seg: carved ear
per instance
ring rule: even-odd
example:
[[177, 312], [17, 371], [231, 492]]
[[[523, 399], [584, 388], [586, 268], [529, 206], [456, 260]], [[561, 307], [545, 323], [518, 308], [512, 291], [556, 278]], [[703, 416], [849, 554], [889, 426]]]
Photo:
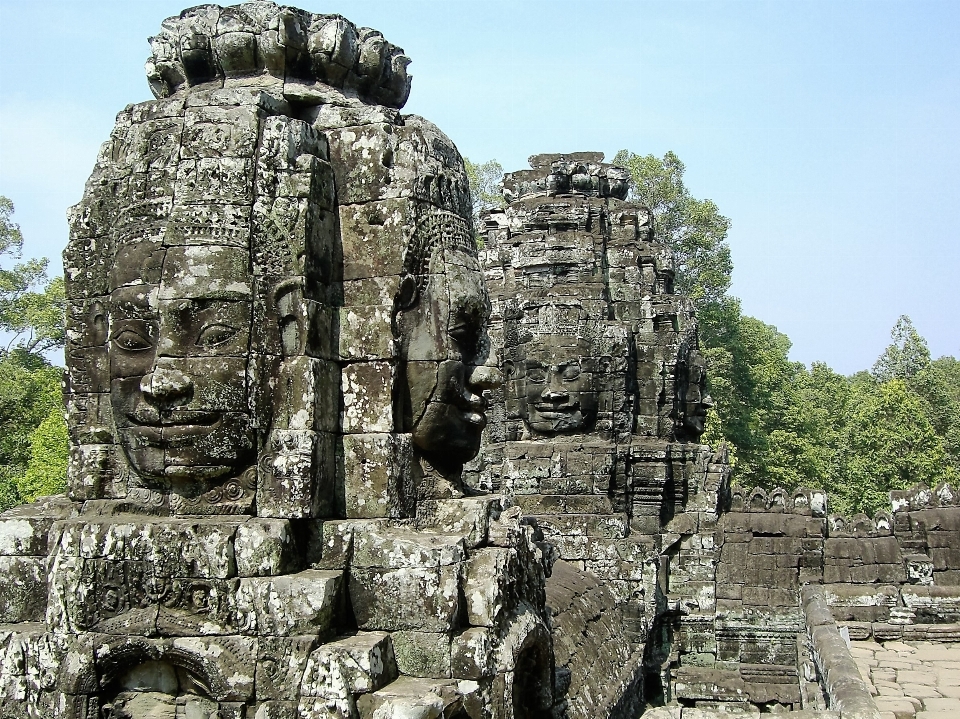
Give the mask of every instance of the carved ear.
[[302, 278], [291, 278], [278, 283], [273, 294], [274, 303], [278, 317], [279, 336], [282, 355], [288, 357], [302, 353], [301, 345], [305, 330], [302, 314], [299, 310], [300, 301], [302, 294]]
[[505, 378], [510, 379], [514, 378], [515, 368], [513, 361], [508, 360], [502, 363], [502, 372]]
[[415, 305], [419, 298], [419, 291], [415, 275], [406, 274], [401, 279], [400, 287], [397, 299], [397, 310], [405, 310], [409, 309]]
[[107, 342], [108, 328], [108, 322], [105, 310], [102, 303], [98, 302], [94, 302], [91, 306], [89, 315], [91, 330], [91, 340], [94, 345], [101, 345]]

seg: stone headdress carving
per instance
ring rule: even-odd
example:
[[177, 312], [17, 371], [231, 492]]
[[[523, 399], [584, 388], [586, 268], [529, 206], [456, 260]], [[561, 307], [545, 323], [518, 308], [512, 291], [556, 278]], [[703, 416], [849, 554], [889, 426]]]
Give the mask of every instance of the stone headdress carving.
[[368, 28], [359, 28], [342, 16], [312, 13], [270, 2], [249, 2], [233, 7], [202, 5], [185, 11], [178, 17], [165, 21], [160, 32], [150, 40], [152, 54], [145, 67], [151, 90], [158, 99], [171, 96], [183, 87], [259, 74], [268, 82], [300, 84], [304, 93], [314, 88], [333, 88], [371, 103], [396, 108], [403, 107], [409, 94], [412, 77], [406, 72], [410, 61], [402, 49], [386, 41], [381, 32]]
[[419, 222], [404, 253], [403, 262], [403, 275], [417, 278], [417, 284], [422, 289], [430, 272], [430, 266], [434, 252], [438, 249], [448, 249], [462, 252], [469, 256], [476, 257], [477, 253], [476, 243], [469, 222], [457, 214], [447, 211], [435, 211]]

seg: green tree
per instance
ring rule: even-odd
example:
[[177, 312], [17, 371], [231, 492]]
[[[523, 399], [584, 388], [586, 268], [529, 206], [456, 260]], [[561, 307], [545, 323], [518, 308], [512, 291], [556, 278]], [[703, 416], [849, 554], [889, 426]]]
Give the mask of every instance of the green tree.
[[[17, 262], [11, 267], [0, 267], [0, 329], [13, 334], [6, 349], [18, 346], [30, 352], [41, 353], [54, 348], [63, 346], [65, 338], [64, 315], [66, 302], [62, 277], [48, 279], [46, 274], [49, 261], [45, 258]], [[0, 262], [4, 259], [21, 260], [23, 247], [23, 237], [19, 227], [11, 218], [14, 211], [14, 205], [8, 198], [0, 196]]]
[[17, 487], [21, 499], [27, 503], [40, 497], [64, 492], [66, 485], [66, 473], [69, 456], [69, 442], [67, 428], [62, 409], [56, 406], [30, 435], [30, 457], [24, 474]]
[[[35, 430], [54, 413], [63, 414], [61, 384], [62, 370], [49, 364], [42, 356], [17, 348], [0, 357], [0, 508], [6, 509], [25, 500], [31, 493], [25, 482], [25, 475], [32, 458], [32, 441]], [[64, 438], [61, 456], [65, 457], [67, 443]], [[64, 460], [63, 470], [57, 470], [57, 476], [64, 475], [66, 464]]]
[[492, 208], [504, 206], [506, 203], [499, 189], [504, 173], [503, 167], [495, 160], [491, 160], [478, 164], [464, 158], [473, 208], [473, 218], [474, 230], [479, 236], [482, 231], [480, 217], [483, 212]]
[[735, 473], [737, 482], [748, 486], [757, 485], [769, 487], [780, 484], [792, 487], [802, 483], [809, 470], [796, 474], [797, 459], [806, 452], [797, 428], [803, 423], [796, 414], [797, 396], [796, 376], [800, 365], [789, 361], [790, 340], [775, 328], [749, 316], [740, 315], [731, 323], [721, 343], [706, 350], [705, 354], [710, 364], [710, 391], [716, 403], [716, 414], [723, 429], [725, 438], [735, 447], [737, 462]]
[[632, 180], [631, 194], [633, 199], [647, 205], [653, 213], [658, 237], [669, 243], [676, 255], [676, 291], [691, 298], [699, 310], [705, 305], [724, 302], [730, 286], [733, 267], [727, 237], [730, 227], [730, 220], [722, 215], [713, 200], [693, 198], [683, 180], [685, 166], [673, 152], [667, 152], [661, 159], [651, 154], [643, 156], [622, 149], [614, 158], [614, 163], [629, 170]]
[[837, 476], [842, 470], [846, 431], [845, 419], [851, 392], [851, 382], [822, 362], [814, 362], [809, 371], [804, 368], [798, 375], [800, 406], [806, 418], [805, 431], [807, 436], [814, 445], [817, 458], [817, 473], [808, 478], [808, 485], [821, 488], [827, 485], [831, 477]]
[[945, 356], [933, 361], [907, 380], [909, 387], [918, 395], [923, 405], [925, 415], [938, 435], [943, 439], [947, 465], [955, 476], [960, 477], [960, 361], [951, 356]]
[[927, 343], [915, 328], [908, 316], [901, 315], [891, 332], [892, 343], [888, 346], [870, 371], [878, 381], [882, 382], [894, 379], [906, 379], [911, 378], [930, 365], [931, 359]]
[[62, 278], [48, 279], [46, 273], [48, 262], [45, 258], [21, 261], [24, 241], [19, 226], [12, 221], [14, 206], [8, 198], [0, 198], [0, 329], [12, 335], [6, 347], [0, 350], [0, 510], [42, 494], [63, 491], [68, 443], [62, 415], [61, 369], [50, 364], [42, 353], [63, 346], [65, 339], [64, 318], [65, 298]]
[[829, 487], [834, 509], [846, 513], [863, 511], [871, 513], [889, 506], [888, 492], [897, 489], [906, 489], [920, 483], [935, 485], [950, 475], [944, 471], [946, 455], [942, 440], [926, 417], [922, 402], [903, 379], [895, 378], [872, 387], [866, 383], [852, 387], [847, 406], [845, 459], [841, 472], [834, 476]]

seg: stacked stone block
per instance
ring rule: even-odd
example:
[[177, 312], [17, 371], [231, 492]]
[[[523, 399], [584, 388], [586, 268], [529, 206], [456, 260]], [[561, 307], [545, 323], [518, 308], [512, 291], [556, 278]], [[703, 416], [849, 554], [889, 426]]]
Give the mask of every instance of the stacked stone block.
[[[803, 621], [797, 602], [799, 586], [810, 579], [810, 566], [820, 566], [825, 520], [823, 512], [810, 509], [823, 504], [822, 495], [802, 489], [791, 496], [779, 490], [768, 495], [757, 489], [749, 494], [736, 487], [720, 501], [721, 512], [712, 516], [701, 514], [701, 526], [695, 527], [682, 514], [666, 527], [680, 532], [680, 538], [671, 548], [677, 559], [670, 561], [670, 610], [675, 613], [670, 679], [673, 698], [710, 707], [711, 702], [747, 702], [763, 706], [800, 707], [801, 699], [798, 672], [798, 637]], [[675, 579], [674, 566], [691, 568]]]
[[[453, 315], [457, 294], [472, 294], [466, 321], [481, 336], [485, 296], [469, 226], [470, 208], [463, 162], [453, 143], [428, 121], [399, 113], [409, 91], [408, 58], [378, 32], [333, 15], [313, 14], [264, 1], [227, 8], [201, 5], [163, 23], [146, 70], [157, 100], [124, 109], [70, 218], [71, 238], [64, 256], [68, 301], [67, 404], [71, 451], [67, 494], [0, 517], [0, 556], [12, 579], [0, 594], [0, 699], [4, 716], [127, 717], [219, 716], [228, 719], [315, 719], [405, 716], [515, 717], [541, 715], [554, 705], [553, 650], [546, 622], [544, 583], [552, 554], [543, 555], [536, 526], [497, 496], [464, 498], [455, 466], [439, 478], [402, 409], [417, 364], [453, 367], [477, 383], [483, 353], [438, 356], [422, 343], [464, 331]], [[426, 309], [452, 323], [410, 338], [411, 282], [421, 290], [438, 276], [445, 296]], [[483, 421], [476, 402], [460, 418], [472, 427]]]
[[[656, 237], [650, 209], [626, 200], [629, 175], [623, 169], [604, 164], [602, 153], [531, 156], [531, 169], [507, 174], [502, 184], [507, 206], [485, 214], [480, 257], [492, 296], [491, 341], [505, 374], [505, 388], [492, 396], [491, 416], [503, 419], [488, 428], [480, 457], [468, 469], [466, 477], [477, 488], [496, 488], [534, 518], [565, 565], [601, 583], [623, 618], [622, 643], [635, 651], [630, 683], [638, 694], [670, 695], [670, 666], [696, 645], [714, 653], [716, 517], [730, 473], [724, 455], [697, 444], [709, 399], [702, 390], [703, 374], [697, 375], [697, 329], [690, 301], [675, 293], [672, 251]], [[593, 690], [589, 664], [566, 659], [571, 678], [566, 701], [577, 713], [618, 710]], [[700, 386], [696, 401], [687, 402], [687, 388]]]

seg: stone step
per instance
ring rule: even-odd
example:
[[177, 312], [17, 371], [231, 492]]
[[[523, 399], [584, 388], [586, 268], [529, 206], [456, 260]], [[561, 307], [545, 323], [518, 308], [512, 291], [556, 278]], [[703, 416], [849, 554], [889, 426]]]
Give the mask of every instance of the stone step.
[[340, 594], [344, 588], [343, 571], [309, 569], [298, 573], [276, 576], [243, 578], [239, 582], [235, 600], [237, 611], [237, 624], [241, 632], [275, 636], [317, 635], [322, 637], [332, 634]]
[[463, 697], [458, 689], [456, 680], [440, 679], [424, 679], [403, 676], [377, 691], [360, 696], [357, 701], [357, 707], [361, 719], [373, 719], [375, 712], [378, 719], [448, 719], [461, 710], [463, 705]]
[[[353, 695], [374, 692], [386, 686], [395, 680], [398, 674], [391, 636], [386, 632], [359, 632], [344, 636], [316, 648], [309, 657], [300, 686], [301, 697], [310, 698], [350, 701]], [[341, 689], [345, 692], [345, 696], [329, 696], [332, 692]]]

